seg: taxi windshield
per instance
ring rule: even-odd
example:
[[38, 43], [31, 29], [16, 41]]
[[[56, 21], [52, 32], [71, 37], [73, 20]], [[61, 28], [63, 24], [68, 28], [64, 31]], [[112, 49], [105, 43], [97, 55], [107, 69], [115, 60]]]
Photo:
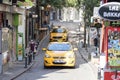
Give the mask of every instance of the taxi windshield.
[[61, 43], [63, 44], [59, 43], [52, 43], [54, 44], [50, 44], [48, 47], [48, 50], [51, 51], [70, 51], [72, 48], [70, 44], [68, 43]]
[[54, 28], [52, 32], [54, 33], [58, 32], [56, 33], [63, 33], [67, 31], [63, 28], [56, 28], [55, 30]]

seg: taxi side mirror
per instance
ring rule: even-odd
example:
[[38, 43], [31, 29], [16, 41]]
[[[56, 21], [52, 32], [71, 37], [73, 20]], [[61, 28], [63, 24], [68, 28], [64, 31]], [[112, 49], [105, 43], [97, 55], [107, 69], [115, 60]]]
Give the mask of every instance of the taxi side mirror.
[[44, 51], [48, 50], [46, 48], [42, 48], [43, 52]]

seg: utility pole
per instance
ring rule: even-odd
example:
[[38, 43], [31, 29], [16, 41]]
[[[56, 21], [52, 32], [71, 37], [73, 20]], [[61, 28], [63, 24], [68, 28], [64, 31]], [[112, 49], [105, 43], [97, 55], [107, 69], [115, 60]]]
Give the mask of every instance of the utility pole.
[[[2, 22], [1, 21], [2, 21], [1, 19], [0, 23], [0, 73], [1, 75], [3, 71], [2, 68], [3, 70], [3, 66], [2, 57], [3, 57], [2, 54], [2, 24], [1, 26]], [[0, 17], [2, 20], [2, 13], [0, 13]]]
[[38, 16], [37, 17], [37, 22], [36, 20], [37, 24], [37, 30], [38, 28], [37, 35], [37, 40], [41, 39], [40, 38], [39, 36], [40, 32], [39, 31], [40, 25], [39, 21], [40, 23], [40, 7], [39, 9], [40, 4], [40, 0], [36, 0], [36, 12]]
[[86, 47], [86, 25], [87, 27], [86, 22], [86, 15], [85, 13], [84, 20], [84, 43], [83, 47]]
[[0, 74], [2, 74], [2, 70], [3, 66], [1, 65], [3, 65], [2, 60], [2, 27], [0, 25]]

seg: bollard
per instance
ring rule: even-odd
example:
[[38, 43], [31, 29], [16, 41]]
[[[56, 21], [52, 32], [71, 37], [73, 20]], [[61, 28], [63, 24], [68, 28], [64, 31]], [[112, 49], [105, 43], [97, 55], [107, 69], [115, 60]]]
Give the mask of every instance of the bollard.
[[33, 52], [33, 60], [35, 60], [35, 52]]
[[27, 68], [27, 54], [26, 52], [25, 59], [25, 67], [23, 68]]
[[30, 53], [29, 51], [28, 58], [28, 64], [29, 66], [31, 62], [30, 57]]
[[37, 50], [35, 46], [35, 48], [33, 52], [33, 60], [35, 60], [35, 55]]
[[30, 64], [32, 61], [32, 50], [30, 53]]

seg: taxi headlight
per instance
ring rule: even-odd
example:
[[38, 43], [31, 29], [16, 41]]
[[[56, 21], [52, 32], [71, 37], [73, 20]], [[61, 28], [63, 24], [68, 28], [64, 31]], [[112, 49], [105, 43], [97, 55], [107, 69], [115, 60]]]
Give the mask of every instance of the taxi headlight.
[[71, 58], [74, 58], [74, 54], [71, 54], [67, 57]]
[[63, 37], [66, 37], [66, 35], [63, 35]]
[[45, 54], [46, 59], [47, 58], [48, 58], [52, 57], [48, 54]]

